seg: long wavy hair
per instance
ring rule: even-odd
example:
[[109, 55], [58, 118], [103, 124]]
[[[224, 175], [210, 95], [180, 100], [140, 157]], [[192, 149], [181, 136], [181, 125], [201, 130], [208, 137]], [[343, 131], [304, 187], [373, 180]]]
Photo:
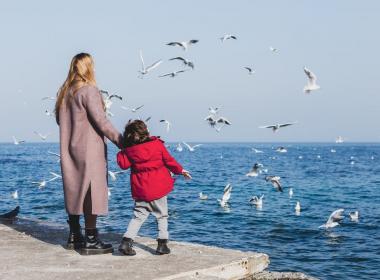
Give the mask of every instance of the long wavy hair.
[[86, 53], [79, 53], [73, 57], [71, 62], [70, 67], [67, 78], [63, 84], [60, 88], [57, 94], [57, 100], [55, 106], [55, 115], [58, 124], [59, 122], [59, 111], [63, 102], [68, 101], [77, 91], [77, 90], [86, 85], [91, 85], [96, 86], [94, 63], [92, 58], [90, 54]]
[[146, 125], [143, 121], [139, 120], [135, 120], [133, 121], [129, 121], [125, 127], [125, 129], [123, 135], [123, 141], [124, 147], [128, 147], [143, 143], [149, 140], [150, 139], [150, 135], [148, 129]]

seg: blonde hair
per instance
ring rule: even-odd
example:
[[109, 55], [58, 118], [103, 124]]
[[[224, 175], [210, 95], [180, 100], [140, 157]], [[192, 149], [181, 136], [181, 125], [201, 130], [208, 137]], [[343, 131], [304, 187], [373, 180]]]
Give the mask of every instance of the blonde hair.
[[91, 85], [96, 86], [95, 74], [94, 67], [94, 63], [92, 58], [90, 54], [86, 53], [79, 53], [73, 57], [71, 62], [70, 67], [67, 78], [63, 84], [60, 88], [57, 94], [57, 100], [55, 106], [55, 113], [58, 124], [59, 122], [59, 111], [61, 106], [64, 101], [69, 99], [65, 99], [69, 93], [69, 88], [71, 91], [71, 96], [74, 95], [77, 90], [86, 85]]

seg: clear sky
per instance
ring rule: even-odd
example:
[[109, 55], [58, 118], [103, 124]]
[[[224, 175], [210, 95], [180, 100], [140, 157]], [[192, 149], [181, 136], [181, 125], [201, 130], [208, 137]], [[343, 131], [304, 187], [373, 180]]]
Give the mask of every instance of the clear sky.
[[[90, 52], [95, 59], [97, 80], [99, 87], [124, 96], [123, 102], [114, 101], [112, 110], [115, 115], [111, 120], [120, 131], [128, 118], [153, 116], [149, 124], [151, 132], [169, 141], [333, 141], [339, 134], [351, 141], [380, 141], [379, 119], [380, 87], [379, 81], [380, 41], [378, 30], [380, 23], [380, 1], [303, 1], [299, 0], [257, 1], [250, 0], [240, 1], [156, 1], [25, 1], [0, 1], [0, 78], [1, 86], [0, 121], [0, 142], [10, 142], [12, 135], [30, 141], [39, 141], [33, 130], [52, 134], [49, 141], [58, 141], [58, 130], [55, 121], [44, 114], [45, 109], [53, 109], [54, 101], [40, 101], [43, 96], [53, 96], [65, 79], [72, 56], [79, 52]], [[232, 126], [226, 127], [218, 134], [204, 122], [209, 106], [222, 106], [221, 114], [231, 120]], [[167, 59], [181, 54], [194, 61], [195, 69], [173, 79], [156, 77], [165, 72], [182, 69], [181, 64]], [[142, 80], [136, 77], [140, 68], [139, 52], [142, 48], [147, 64], [163, 58], [163, 64]], [[302, 70], [305, 65], [317, 75], [321, 89], [308, 96], [303, 93], [306, 77]], [[260, 125], [298, 120], [298, 125], [282, 129], [274, 135], [269, 129], [258, 129]], [[198, 38], [198, 43], [185, 52], [178, 48], [164, 45], [171, 41], [183, 41]], [[119, 106], [136, 106], [145, 104], [139, 115], [124, 111]], [[218, 38], [227, 33], [235, 34], [239, 40], [222, 43]], [[166, 133], [163, 125], [157, 121], [162, 118], [170, 120], [173, 124], [171, 132]], [[249, 77], [243, 66], [252, 66], [257, 73]], [[278, 53], [270, 53], [269, 46], [278, 47]]]

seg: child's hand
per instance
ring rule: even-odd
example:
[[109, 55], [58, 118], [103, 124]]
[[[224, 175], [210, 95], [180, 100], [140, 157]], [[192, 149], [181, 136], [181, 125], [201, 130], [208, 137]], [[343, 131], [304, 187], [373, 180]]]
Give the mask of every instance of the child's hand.
[[189, 179], [189, 180], [193, 178], [191, 176], [189, 172], [190, 171], [184, 170], [182, 170], [182, 175], [186, 178], [184, 179]]

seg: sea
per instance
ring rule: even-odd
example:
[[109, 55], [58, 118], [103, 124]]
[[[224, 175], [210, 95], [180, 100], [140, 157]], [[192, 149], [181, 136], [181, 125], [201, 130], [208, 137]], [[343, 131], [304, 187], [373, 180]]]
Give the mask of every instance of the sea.
[[[205, 143], [191, 152], [183, 145], [183, 152], [176, 151], [176, 143], [169, 143], [169, 149], [174, 157], [192, 174], [193, 179], [189, 182], [181, 177], [177, 178], [174, 191], [169, 195], [169, 223], [170, 239], [241, 250], [267, 253], [270, 258], [270, 271], [298, 271], [323, 279], [380, 279], [380, 143], [286, 143]], [[18, 205], [22, 208], [19, 217], [37, 219], [62, 224], [66, 224], [61, 178], [50, 182], [43, 189], [33, 183], [54, 177], [49, 172], [60, 173], [59, 158], [47, 152], [59, 153], [59, 143], [26, 143], [18, 145], [3, 143], [0, 147], [0, 213], [6, 212]], [[99, 218], [100, 232], [111, 232], [124, 233], [131, 217], [134, 202], [130, 195], [129, 172], [117, 174], [116, 182], [109, 178], [109, 216]], [[318, 228], [326, 222], [332, 212], [338, 209], [344, 209], [344, 218], [339, 225], [331, 229]], [[155, 219], [152, 215], [141, 228], [140, 235], [156, 238], [157, 230]], [[233, 185], [228, 207], [221, 207], [218, 202], [227, 183]], [[109, 171], [120, 171], [115, 161], [117, 149], [109, 144], [108, 151]], [[280, 176], [283, 192], [277, 191], [270, 183], [265, 181], [265, 176]], [[256, 177], [245, 176], [255, 163], [262, 163], [261, 173]], [[258, 209], [249, 202], [250, 197], [264, 195], [262, 208]], [[350, 221], [349, 212], [359, 211], [359, 221]], [[199, 200], [200, 191], [208, 196], [207, 200]], [[294, 209], [298, 200], [301, 206], [299, 214]], [[276, 151], [282, 145], [287, 152]], [[18, 199], [11, 196], [17, 189]], [[289, 188], [293, 189], [293, 197], [289, 196]], [[257, 154], [252, 148], [262, 151]]]

